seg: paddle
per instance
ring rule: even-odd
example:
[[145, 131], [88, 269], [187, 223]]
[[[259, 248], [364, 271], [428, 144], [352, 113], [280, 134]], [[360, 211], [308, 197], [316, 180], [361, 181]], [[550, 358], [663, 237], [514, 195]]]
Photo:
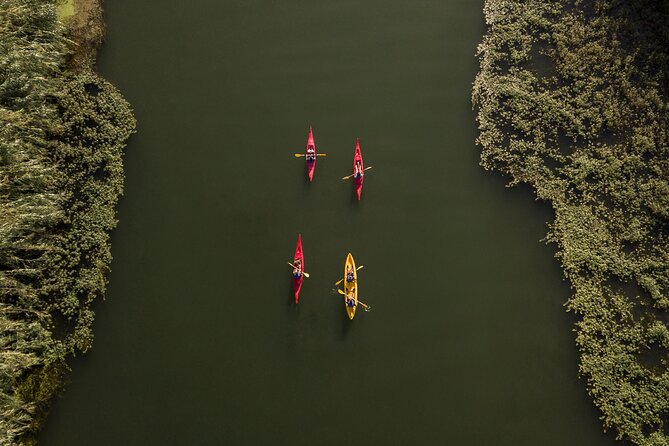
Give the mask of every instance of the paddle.
[[[308, 278], [311, 276], [308, 273], [304, 272], [301, 273], [306, 277]], [[296, 268], [292, 263], [288, 262], [287, 262], [291, 267]]]
[[[358, 300], [357, 303], [361, 305], [362, 305], [366, 312], [368, 312], [371, 310], [371, 306], [365, 304]], [[339, 289], [337, 290], [339, 293], [345, 296], [346, 296], [345, 292]]]
[[[342, 177], [342, 180], [346, 180], [354, 176], [356, 174], [352, 174], [344, 177]], [[363, 172], [372, 168], [374, 166], [370, 166], [366, 168], [363, 171]]]
[[[337, 286], [345, 279], [343, 278], [341, 279], [337, 282], [334, 284]], [[363, 268], [365, 266], [363, 265], [362, 265], [358, 267], [357, 266], [356, 271], [357, 271]]]
[[[302, 153], [295, 153], [294, 156], [297, 157], [302, 157], [307, 155], [303, 153]], [[323, 153], [319, 153], [315, 155], [318, 156], [327, 156], [327, 154]]]

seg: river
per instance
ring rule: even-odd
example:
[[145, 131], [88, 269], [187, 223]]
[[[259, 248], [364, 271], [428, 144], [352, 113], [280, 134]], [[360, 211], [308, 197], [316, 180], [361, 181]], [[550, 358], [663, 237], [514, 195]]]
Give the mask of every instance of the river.
[[[477, 131], [470, 100], [471, 84], [479, 66], [474, 53], [484, 31], [481, 0], [379, 1], [320, 1], [197, 0], [191, 3], [125, 0], [105, 3], [109, 35], [99, 57], [99, 70], [120, 89], [136, 110], [138, 129], [127, 148], [125, 193], [118, 210], [120, 223], [112, 238], [114, 260], [106, 300], [96, 304], [95, 349], [73, 361], [67, 390], [56, 403], [40, 437], [41, 445], [163, 445], [362, 444], [588, 446], [615, 445], [612, 434], [605, 434], [582, 381], [577, 380], [577, 354], [571, 329], [574, 319], [562, 306], [570, 292], [551, 247], [541, 243], [553, 214], [547, 204], [536, 202], [529, 188], [505, 189], [506, 179], [478, 167]], [[349, 250], [360, 266], [360, 299], [373, 307], [348, 321], [341, 298], [333, 290]], [[307, 273], [298, 307], [293, 304], [289, 266], [298, 233], [302, 233]], [[360, 138], [367, 171], [361, 203], [354, 199], [352, 184], [339, 179], [350, 172], [356, 136]], [[292, 154], [303, 150], [310, 124], [320, 152], [313, 184], [306, 181], [304, 162]]]

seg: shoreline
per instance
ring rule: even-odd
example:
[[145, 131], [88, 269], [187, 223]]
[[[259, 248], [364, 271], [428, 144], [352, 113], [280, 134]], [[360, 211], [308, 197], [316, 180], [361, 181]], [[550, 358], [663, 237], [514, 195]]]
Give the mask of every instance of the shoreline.
[[488, 30], [477, 50], [481, 67], [473, 86], [473, 100], [479, 124], [482, 168], [510, 175], [512, 185], [528, 182], [539, 199], [549, 202], [556, 213], [545, 241], [556, 244], [565, 277], [570, 281], [573, 294], [564, 305], [578, 317], [574, 330], [580, 355], [579, 375], [587, 380], [586, 388], [601, 415], [604, 430], [615, 429], [617, 437], [644, 446], [668, 444], [669, 402], [665, 384], [669, 378], [669, 330], [666, 323], [669, 304], [669, 245], [665, 226], [669, 215], [669, 140], [666, 130], [669, 126], [669, 90], [665, 81], [669, 68], [669, 54], [663, 40], [669, 31], [669, 11], [645, 9], [643, 4], [624, 4], [610, 0], [593, 3], [541, 2], [527, 5], [519, 1], [486, 0], [484, 11]]
[[[30, 93], [19, 95], [0, 88], [0, 112], [11, 120], [0, 133], [0, 140], [7, 148], [0, 164], [0, 173], [6, 193], [0, 200], [0, 272], [0, 345], [6, 346], [0, 353], [0, 361], [10, 364], [0, 372], [0, 444], [37, 445], [37, 435], [54, 398], [64, 390], [68, 370], [67, 359], [92, 347], [93, 302], [105, 294], [111, 259], [109, 235], [116, 225], [116, 205], [123, 190], [123, 153], [127, 139], [134, 132], [136, 123], [129, 105], [114, 86], [99, 76], [94, 69], [97, 50], [105, 37], [101, 0], [52, 0], [34, 9], [27, 0], [6, 0], [0, 7], [0, 24], [8, 26], [7, 33], [0, 32], [0, 39], [15, 61], [8, 76], [24, 83], [16, 88]], [[16, 20], [6, 20], [10, 13]]]
[[59, 0], [57, 12], [59, 21], [66, 27], [69, 38], [74, 42], [71, 47], [72, 59], [69, 64], [70, 68], [75, 71], [91, 67], [94, 63], [98, 49], [104, 39], [106, 26], [104, 21], [102, 0]]

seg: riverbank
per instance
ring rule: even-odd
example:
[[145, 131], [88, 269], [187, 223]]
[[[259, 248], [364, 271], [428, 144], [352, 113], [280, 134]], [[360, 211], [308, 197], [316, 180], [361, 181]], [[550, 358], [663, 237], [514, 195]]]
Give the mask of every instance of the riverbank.
[[84, 352], [92, 346], [93, 300], [104, 294], [110, 261], [109, 234], [116, 224], [115, 206], [123, 188], [123, 147], [136, 126], [130, 107], [114, 87], [94, 73], [95, 49], [102, 40], [104, 29], [100, 4], [96, 1], [36, 2], [29, 0], [7, 0], [0, 5], [0, 44], [9, 51], [3, 55], [4, 79], [0, 79], [0, 112], [7, 123], [0, 132], [0, 175], [3, 193], [0, 197], [0, 335], [2, 369], [0, 373], [0, 444], [32, 444], [54, 396], [61, 390], [67, 370], [66, 358], [78, 352]]
[[90, 67], [94, 63], [97, 50], [103, 41], [105, 33], [105, 25], [101, 0], [58, 0], [58, 19], [66, 27], [68, 36], [72, 41], [70, 48], [70, 69], [77, 70]]
[[487, 0], [485, 10], [488, 31], [479, 47], [480, 69], [472, 90], [480, 131], [478, 142], [482, 147], [481, 166], [509, 175], [512, 184], [527, 183], [534, 188], [537, 198], [552, 203], [556, 216], [546, 240], [559, 246], [558, 257], [574, 292], [565, 306], [576, 315], [575, 332], [580, 355], [579, 374], [587, 380], [587, 390], [601, 412], [604, 429], [615, 429], [618, 436], [640, 445], [669, 445], [669, 397], [666, 390], [669, 383], [669, 230], [669, 113], [669, 55], [665, 44], [669, 35], [669, 10], [664, 2], [571, 1], [551, 2], [530, 2]]

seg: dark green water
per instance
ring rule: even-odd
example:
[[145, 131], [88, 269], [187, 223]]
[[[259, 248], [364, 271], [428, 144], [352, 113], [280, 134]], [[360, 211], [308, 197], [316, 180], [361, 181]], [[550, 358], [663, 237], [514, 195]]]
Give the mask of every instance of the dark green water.
[[[597, 414], [579, 381], [571, 318], [561, 307], [570, 292], [551, 249], [540, 242], [552, 213], [527, 190], [504, 189], [504, 179], [479, 168], [469, 90], [478, 65], [473, 53], [484, 31], [481, 1], [200, 1], [191, 2], [107, 1], [108, 40], [99, 57], [100, 71], [119, 87], [135, 108], [140, 128], [128, 147], [126, 194], [119, 208], [120, 223], [113, 236], [114, 262], [107, 299], [97, 305], [95, 350], [72, 362], [71, 382], [63, 398], [57, 401], [39, 441], [44, 445], [215, 445], [310, 444], [551, 445], [613, 445], [613, 436], [603, 434]], [[364, 268], [360, 274], [360, 298], [374, 308], [350, 321], [334, 288], [348, 250]], [[302, 233], [309, 279], [304, 283], [299, 307], [293, 306], [289, 266], [298, 232]], [[350, 173], [355, 137], [360, 137], [368, 171], [361, 203], [353, 199], [352, 184], [338, 179]], [[330, 156], [319, 159], [313, 185], [305, 181], [304, 163], [291, 155], [304, 147], [309, 125], [313, 125], [318, 148]]]

